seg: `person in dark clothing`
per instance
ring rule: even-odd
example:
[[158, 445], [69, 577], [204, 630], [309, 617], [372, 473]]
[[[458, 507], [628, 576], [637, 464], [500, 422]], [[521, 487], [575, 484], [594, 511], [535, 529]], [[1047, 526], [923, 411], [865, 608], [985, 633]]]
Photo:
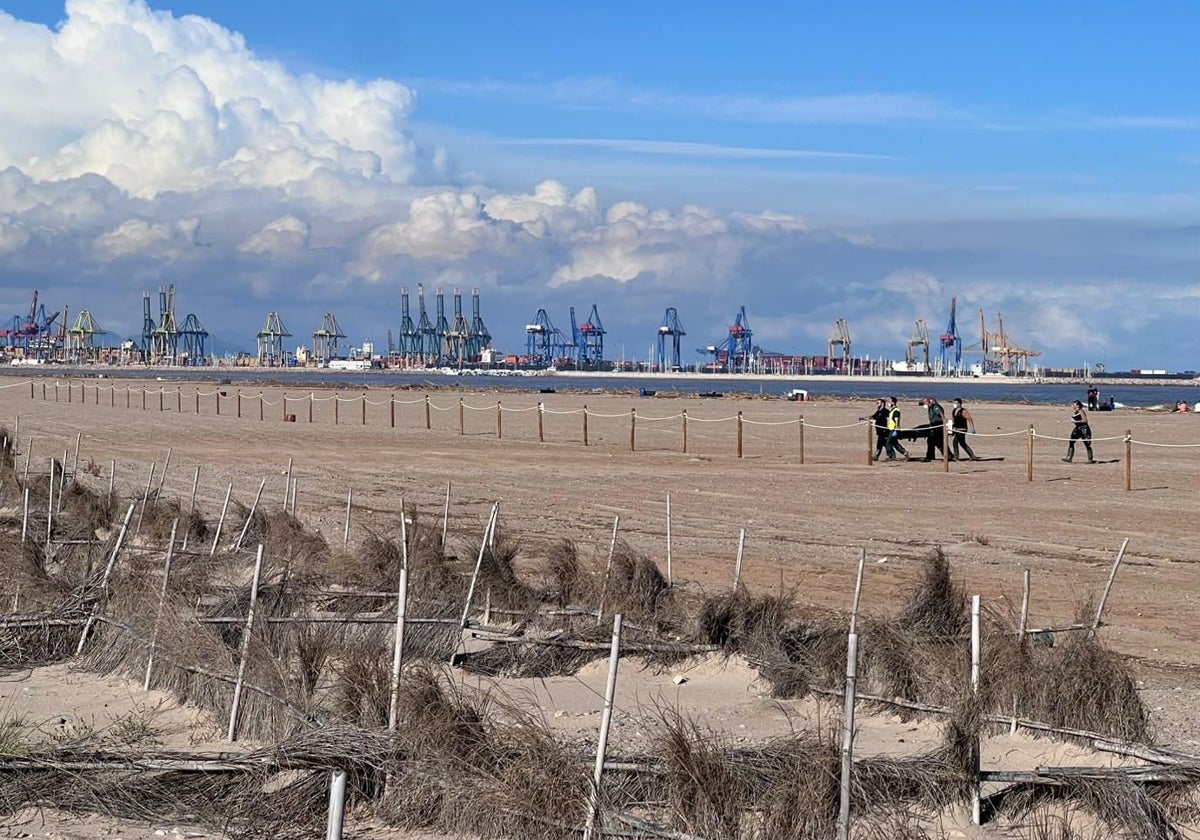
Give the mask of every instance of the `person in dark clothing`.
[[927, 444], [926, 448], [925, 461], [931, 461], [940, 456], [943, 447], [945, 418], [944, 409], [935, 398], [927, 397], [924, 401], [928, 414], [928, 422], [926, 426], [926, 436]]
[[975, 461], [979, 460], [967, 442], [966, 437], [967, 432], [975, 434], [975, 426], [973, 418], [969, 411], [963, 407], [963, 402], [961, 398], [955, 398], [951, 413], [951, 425], [953, 436], [952, 457], [956, 459], [961, 458], [960, 446], [970, 460]]
[[886, 447], [889, 435], [888, 422], [889, 411], [885, 400], [881, 398], [876, 401], [875, 410], [869, 418], [873, 425], [876, 437], [874, 455], [875, 461], [879, 460]]
[[1087, 392], [1088, 410], [1099, 410], [1099, 390], [1094, 385], [1088, 387]]
[[1082, 440], [1086, 449], [1088, 463], [1095, 463], [1094, 455], [1091, 443], [1092, 435], [1086, 411], [1080, 401], [1076, 400], [1072, 405], [1073, 411], [1071, 419], [1073, 426], [1068, 446], [1067, 455], [1062, 460], [1069, 463], [1073, 461], [1076, 440]]
[[899, 441], [901, 412], [898, 406], [898, 399], [893, 395], [889, 400], [887, 421], [888, 435], [886, 448], [888, 460], [895, 460], [896, 452], [900, 453], [907, 461], [909, 456], [906, 450]]

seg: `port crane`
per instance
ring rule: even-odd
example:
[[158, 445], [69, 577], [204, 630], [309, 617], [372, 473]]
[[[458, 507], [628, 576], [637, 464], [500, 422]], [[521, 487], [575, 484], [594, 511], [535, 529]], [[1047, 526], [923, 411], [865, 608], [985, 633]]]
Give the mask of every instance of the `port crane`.
[[579, 349], [581, 364], [586, 367], [600, 367], [604, 360], [604, 337], [606, 333], [599, 315], [597, 307], [594, 303], [588, 317], [579, 327], [581, 338], [581, 345]]
[[851, 336], [847, 321], [843, 318], [838, 318], [835, 322], [834, 329], [829, 341], [828, 352], [828, 359], [830, 366], [843, 372], [849, 372], [851, 364]]
[[913, 332], [906, 345], [906, 362], [908, 371], [913, 372], [917, 370], [916, 352], [919, 347], [922, 353], [920, 372], [927, 374], [930, 370], [930, 341], [926, 322], [922, 319], [917, 319], [914, 324]]
[[940, 363], [943, 375], [951, 371], [957, 373], [961, 371], [962, 351], [962, 340], [957, 330], [956, 319], [956, 297], [952, 297], [948, 324], [946, 329], [940, 336]]
[[663, 319], [658, 329], [655, 359], [655, 366], [659, 371], [676, 370], [681, 367], [681, 339], [686, 334], [679, 318], [677, 311], [674, 307], [670, 307], [665, 310]]

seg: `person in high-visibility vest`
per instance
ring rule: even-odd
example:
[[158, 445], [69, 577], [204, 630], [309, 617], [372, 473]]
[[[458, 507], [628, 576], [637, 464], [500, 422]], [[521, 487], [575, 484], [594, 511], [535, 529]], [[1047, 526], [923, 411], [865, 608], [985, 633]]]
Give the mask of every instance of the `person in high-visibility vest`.
[[895, 460], [897, 451], [907, 460], [909, 456], [906, 450], [899, 441], [899, 436], [901, 412], [898, 406], [898, 399], [893, 395], [889, 400], [887, 426], [889, 432], [887, 446], [887, 460]]

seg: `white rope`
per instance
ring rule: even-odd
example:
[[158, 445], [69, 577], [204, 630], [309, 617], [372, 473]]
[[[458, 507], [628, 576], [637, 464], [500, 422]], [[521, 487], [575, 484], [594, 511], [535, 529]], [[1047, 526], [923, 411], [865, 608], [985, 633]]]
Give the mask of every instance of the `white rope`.
[[1065, 438], [1041, 434], [1035, 432], [1034, 437], [1040, 439], [1052, 440], [1062, 442], [1081, 441], [1086, 440], [1091, 442], [1124, 441], [1125, 437], [1121, 435], [1106, 437], [1078, 438]]
[[369, 399], [362, 398], [367, 405], [377, 406], [388, 405], [390, 404], [390, 400], [385, 400], [377, 402], [369, 400]]
[[502, 411], [514, 413], [520, 413], [530, 411], [537, 410], [538, 406], [531, 406], [523, 408], [513, 408], [503, 407], [498, 402], [497, 406]]
[[674, 420], [682, 418], [683, 414], [677, 414], [666, 417], [653, 417], [638, 415], [638, 421], [658, 422]]
[[27, 380], [29, 381], [13, 383], [1, 386], [0, 385], [0, 390], [17, 387], [23, 386], [25, 384], [33, 384], [35, 380]]
[[623, 418], [631, 415], [631, 412], [627, 412], [620, 414], [603, 414], [595, 412], [587, 408], [586, 414], [593, 417], [609, 419]]
[[481, 407], [475, 407], [468, 404], [463, 403], [463, 408], [467, 410], [483, 412], [481, 411], [492, 411], [496, 409], [496, 405], [487, 406]]
[[544, 408], [543, 410], [545, 414], [566, 415], [581, 413], [584, 409], [575, 409], [563, 411], [550, 409], [551, 408]]
[[743, 419], [743, 423], [748, 425], [769, 426], [775, 426], [798, 425], [800, 420], [776, 421], [756, 421], [744, 418]]
[[871, 421], [865, 420], [843, 425], [825, 426], [810, 423], [806, 421], [804, 425], [806, 429], [811, 428], [826, 430], [837, 430], [856, 427], [857, 426], [871, 425]]
[[444, 408], [438, 406], [431, 401], [428, 404], [432, 410], [441, 411], [450, 411], [453, 406], [449, 406]]
[[692, 421], [704, 423], [722, 423], [736, 420], [736, 415], [728, 417], [712, 419], [696, 417], [689, 414], [689, 420]]
[[1028, 435], [1029, 430], [1025, 429], [1019, 431], [1003, 433], [990, 433], [968, 432], [961, 430], [951, 430], [951, 435], [962, 433], [972, 437], [986, 437], [993, 438], [1011, 436], [1023, 436]]
[[1131, 438], [1130, 443], [1144, 446], [1164, 448], [1195, 448], [1200, 447], [1200, 443], [1186, 444], [1171, 444], [1146, 441], [1141, 441]]

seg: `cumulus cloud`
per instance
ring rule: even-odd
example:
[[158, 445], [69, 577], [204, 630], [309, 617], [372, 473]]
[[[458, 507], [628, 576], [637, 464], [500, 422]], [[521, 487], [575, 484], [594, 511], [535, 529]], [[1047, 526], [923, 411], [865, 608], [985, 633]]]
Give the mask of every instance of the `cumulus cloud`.
[[238, 245], [238, 249], [243, 252], [269, 255], [276, 258], [280, 258], [299, 255], [308, 246], [310, 227], [308, 223], [292, 215], [288, 215], [269, 222]]
[[197, 236], [200, 224], [199, 219], [191, 218], [168, 223], [151, 222], [141, 219], [130, 219], [98, 237], [94, 244], [96, 254], [100, 259], [109, 260], [134, 256], [151, 256], [159, 258], [173, 258], [181, 256], [197, 246]]

